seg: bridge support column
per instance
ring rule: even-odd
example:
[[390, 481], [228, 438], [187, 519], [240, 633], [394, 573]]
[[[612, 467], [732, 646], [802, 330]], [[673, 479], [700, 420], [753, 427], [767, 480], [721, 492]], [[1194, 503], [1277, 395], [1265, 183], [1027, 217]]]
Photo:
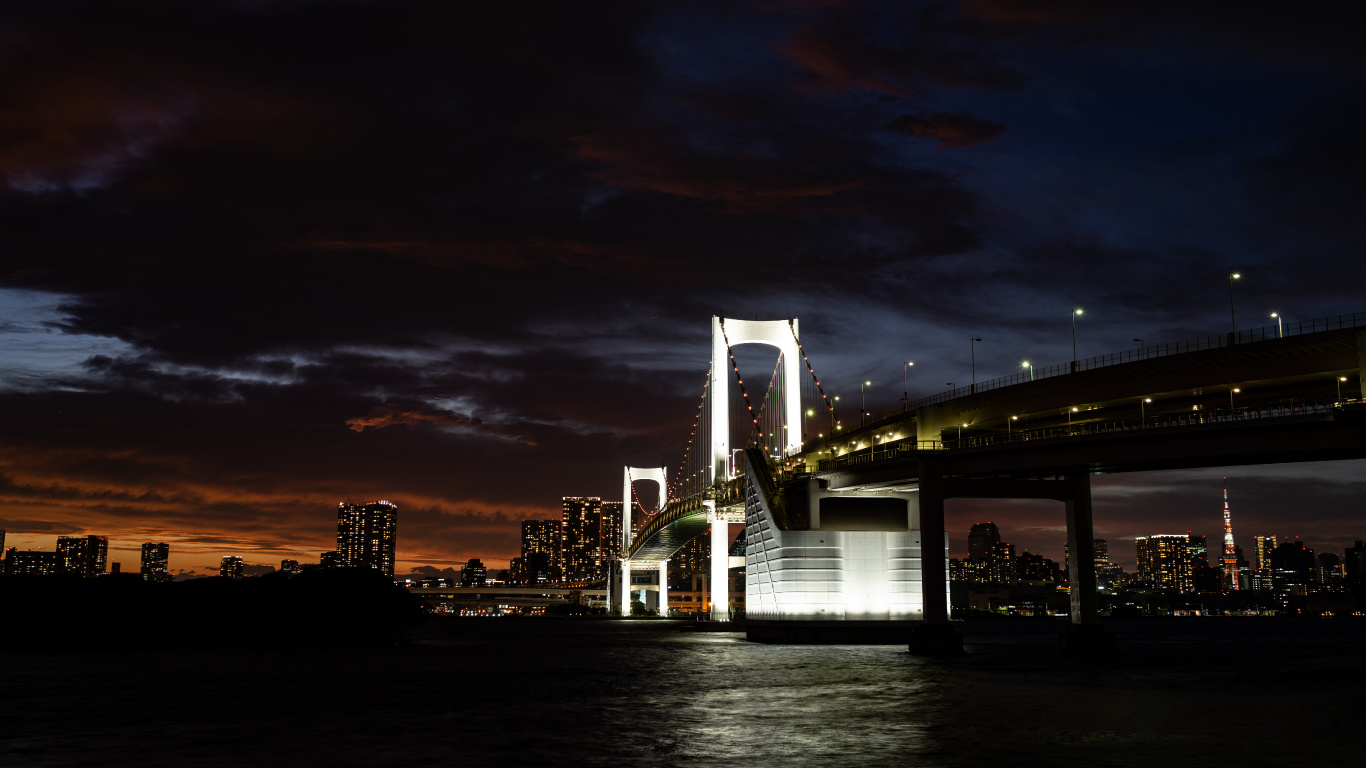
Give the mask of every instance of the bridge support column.
[[711, 566], [710, 571], [711, 617], [713, 621], [730, 621], [728, 576], [729, 568], [729, 527], [727, 521], [721, 515], [713, 515], [711, 522], [710, 541]]
[[1065, 501], [1068, 535], [1069, 557], [1068, 573], [1070, 588], [1070, 605], [1071, 623], [1060, 639], [1062, 649], [1068, 653], [1091, 654], [1114, 652], [1115, 638], [1100, 626], [1097, 605], [1093, 520], [1089, 473], [1082, 472], [1065, 476], [1068, 489]]
[[659, 563], [658, 569], [659, 587], [658, 593], [659, 607], [659, 616], [667, 618], [669, 614], [668, 601], [668, 560], [666, 559]]
[[947, 594], [948, 575], [946, 567], [944, 507], [945, 496], [941, 464], [932, 460], [920, 460], [919, 465], [919, 520], [921, 539], [921, 581], [924, 622], [912, 630], [909, 652], [918, 655], [949, 655], [962, 653], [962, 638], [949, 623], [949, 608]]
[[628, 559], [621, 559], [621, 616], [628, 617], [631, 615], [631, 561]]

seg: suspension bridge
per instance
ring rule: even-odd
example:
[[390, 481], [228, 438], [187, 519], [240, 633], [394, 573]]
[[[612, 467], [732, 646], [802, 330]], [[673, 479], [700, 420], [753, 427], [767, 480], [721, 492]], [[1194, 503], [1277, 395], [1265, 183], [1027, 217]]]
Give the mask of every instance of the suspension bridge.
[[[1366, 409], [1361, 400], [1361, 376], [1366, 370], [1366, 313], [1254, 329], [1160, 345], [1042, 368], [915, 400], [844, 425], [800, 342], [798, 321], [712, 320], [712, 355], [690, 438], [672, 481], [664, 468], [625, 468], [619, 600], [628, 600], [632, 569], [660, 569], [661, 606], [668, 606], [666, 562], [693, 538], [710, 530], [710, 617], [729, 620], [729, 524], [745, 523], [745, 628], [752, 639], [788, 641], [905, 638], [928, 653], [956, 644], [948, 622], [947, 538], [943, 518], [944, 500], [960, 497], [1053, 499], [1064, 503], [1070, 545], [1071, 627], [1063, 642], [1079, 649], [1105, 643], [1096, 618], [1090, 474], [1144, 470], [1366, 458]], [[747, 386], [734, 356], [735, 347], [756, 344], [777, 348], [778, 362], [761, 392]], [[653, 481], [659, 498], [648, 508], [632, 488], [636, 481]]]

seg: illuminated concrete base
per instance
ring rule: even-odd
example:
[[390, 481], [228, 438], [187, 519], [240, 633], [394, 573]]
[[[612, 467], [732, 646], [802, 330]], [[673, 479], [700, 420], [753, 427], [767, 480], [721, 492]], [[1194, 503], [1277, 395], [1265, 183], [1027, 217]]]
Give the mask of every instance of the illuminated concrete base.
[[[745, 618], [747, 635], [754, 641], [788, 643], [907, 643], [912, 628], [924, 620], [921, 565], [922, 539], [915, 496], [862, 495], [837, 498], [819, 488], [813, 480], [804, 495], [789, 488], [780, 507], [781, 526], [768, 504], [774, 492], [767, 477], [754, 472], [764, 459], [746, 452], [746, 469], [749, 479], [746, 501], [746, 577]], [[942, 540], [930, 550], [944, 553], [947, 542]]]
[[1066, 631], [1060, 635], [1060, 647], [1063, 652], [1072, 655], [1108, 655], [1116, 652], [1116, 641], [1115, 636], [1097, 624], [1069, 624]]
[[777, 644], [867, 644], [908, 645], [916, 622], [884, 621], [837, 621], [831, 622], [786, 620], [770, 621], [755, 620], [747, 618], [743, 626], [749, 641]]

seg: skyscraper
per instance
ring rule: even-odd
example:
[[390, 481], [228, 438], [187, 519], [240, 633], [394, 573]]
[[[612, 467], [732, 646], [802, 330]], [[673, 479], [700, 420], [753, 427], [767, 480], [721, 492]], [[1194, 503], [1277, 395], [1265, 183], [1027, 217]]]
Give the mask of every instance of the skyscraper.
[[1194, 589], [1191, 559], [1189, 553], [1189, 538], [1185, 535], [1155, 535], [1136, 538], [1136, 555], [1139, 578], [1160, 589], [1171, 589], [1182, 592], [1190, 592]]
[[564, 497], [562, 511], [562, 552], [564, 580], [571, 582], [584, 582], [601, 578], [601, 499], [597, 497]]
[[623, 503], [619, 501], [601, 501], [601, 532], [603, 556], [604, 563], [612, 559], [616, 558], [621, 546], [622, 507]]
[[461, 567], [461, 586], [466, 587], [481, 587], [486, 585], [486, 568], [478, 558], [471, 558]]
[[379, 500], [360, 505], [343, 503], [339, 504], [337, 530], [337, 554], [340, 566], [375, 569], [390, 577], [395, 575], [397, 506], [387, 501]]
[[968, 537], [969, 553], [969, 558], [982, 560], [987, 559], [992, 551], [993, 546], [1001, 542], [999, 531], [996, 525], [990, 522], [972, 524]]
[[169, 549], [168, 543], [157, 543], [147, 542], [142, 545], [141, 552], [140, 574], [145, 581], [160, 582], [172, 580], [168, 571]]
[[243, 574], [243, 564], [241, 556], [226, 556], [222, 558], [220, 566], [220, 577], [237, 580], [242, 578]]
[[1231, 515], [1228, 499], [1227, 482], [1225, 477], [1223, 486], [1224, 502], [1223, 510], [1224, 528], [1224, 551], [1222, 559], [1222, 577], [1223, 585], [1226, 590], [1239, 590], [1240, 573], [1237, 550], [1235, 546], [1231, 522]]
[[67, 573], [92, 576], [104, 573], [106, 569], [108, 540], [104, 537], [90, 535], [83, 537], [59, 537], [57, 541], [57, 550], [62, 570]]
[[522, 579], [529, 583], [543, 583], [560, 581], [561, 575], [561, 559], [562, 523], [558, 520], [523, 520], [521, 545], [522, 561]]

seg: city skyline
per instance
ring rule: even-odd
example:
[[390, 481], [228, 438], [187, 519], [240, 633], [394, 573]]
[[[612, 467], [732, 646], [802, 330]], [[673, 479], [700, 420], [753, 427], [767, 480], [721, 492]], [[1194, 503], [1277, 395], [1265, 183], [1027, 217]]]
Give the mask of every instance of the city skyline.
[[[497, 568], [517, 553], [520, 520], [554, 518], [563, 494], [613, 496], [622, 466], [680, 466], [709, 358], [709, 318], [800, 318], [803, 349], [845, 418], [943, 390], [1083, 357], [1365, 310], [1359, 117], [1366, 109], [1355, 8], [1105, 6], [964, 2], [686, 6], [620, 4], [516, 10], [431, 3], [227, 3], [206, 14], [185, 5], [73, 2], [14, 9], [0, 59], [24, 76], [0, 87], [0, 224], [7, 234], [0, 269], [0, 518], [9, 547], [46, 549], [58, 535], [108, 536], [111, 562], [137, 563], [141, 542], [169, 542], [171, 572], [215, 573], [224, 554], [267, 565], [326, 552], [338, 501], [387, 497], [404, 510], [395, 573], [454, 567], [474, 556]], [[1094, 477], [1096, 535], [1114, 539], [1191, 529], [1218, 538], [1217, 477], [1229, 475], [1238, 535], [1298, 535], [1317, 549], [1337, 551], [1360, 535], [1361, 461]], [[951, 501], [949, 530], [996, 518], [1020, 548], [1057, 554], [1066, 535], [1058, 504]], [[765, 380], [773, 358], [746, 348], [735, 356], [744, 376]]]

